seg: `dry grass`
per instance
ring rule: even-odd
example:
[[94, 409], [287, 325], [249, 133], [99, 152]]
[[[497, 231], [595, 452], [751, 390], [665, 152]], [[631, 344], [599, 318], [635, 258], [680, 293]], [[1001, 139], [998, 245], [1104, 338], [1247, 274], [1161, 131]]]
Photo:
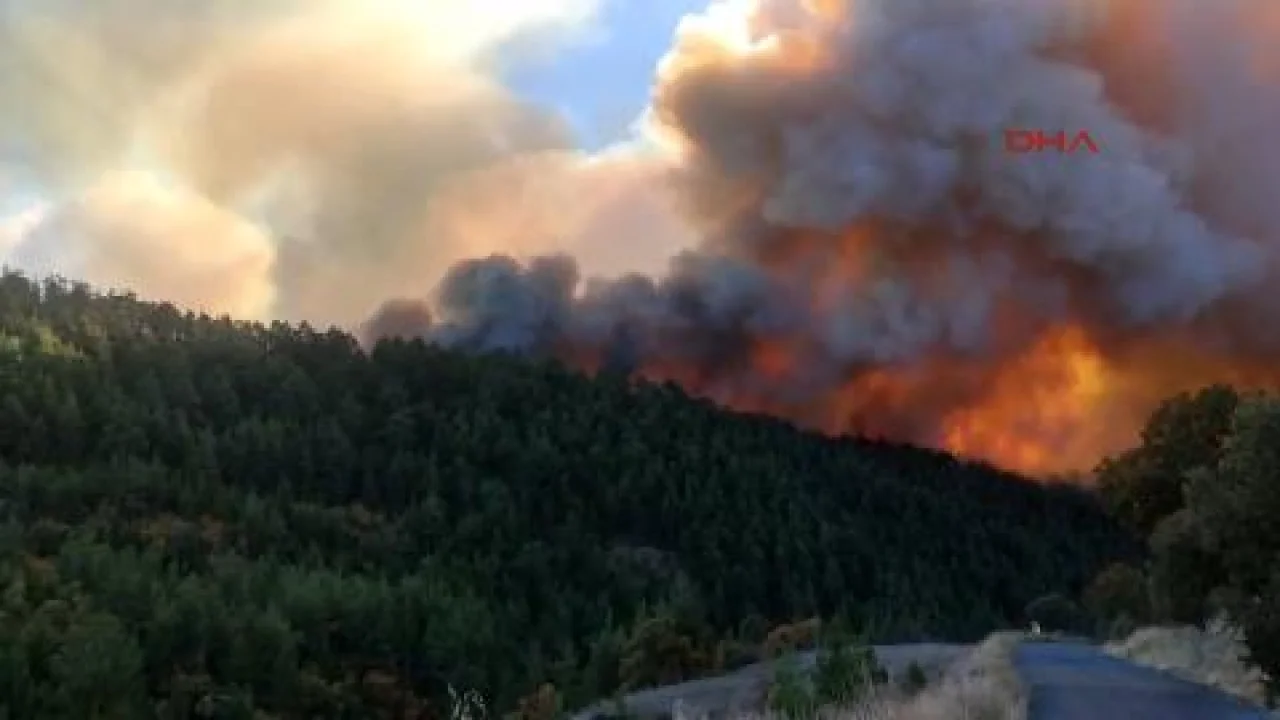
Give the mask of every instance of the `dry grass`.
[[1264, 677], [1260, 671], [1247, 667], [1242, 661], [1244, 647], [1238, 632], [1223, 620], [1213, 620], [1204, 631], [1194, 627], [1151, 627], [1138, 629], [1123, 641], [1106, 645], [1108, 654], [1140, 664], [1166, 671], [1189, 680], [1214, 687], [1258, 705], [1264, 704], [1265, 694], [1263, 684]]
[[[864, 701], [852, 707], [824, 707], [817, 714], [818, 720], [1027, 720], [1027, 695], [1012, 664], [1012, 654], [1024, 636], [1021, 632], [996, 633], [951, 666], [935, 681], [910, 698], [893, 688], [874, 688], [869, 690]], [[774, 712], [737, 715], [733, 720], [784, 720]], [[684, 720], [692, 720], [677, 710], [674, 717]]]

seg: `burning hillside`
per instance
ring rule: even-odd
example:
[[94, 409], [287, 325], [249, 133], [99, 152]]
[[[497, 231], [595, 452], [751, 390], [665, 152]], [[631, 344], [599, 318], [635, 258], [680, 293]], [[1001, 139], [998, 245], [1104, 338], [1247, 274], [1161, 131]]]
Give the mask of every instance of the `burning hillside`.
[[[580, 285], [569, 259], [545, 259], [523, 266], [501, 258], [465, 263], [445, 279], [425, 335], [470, 347], [536, 349], [618, 363], [651, 378], [669, 379], [737, 408], [780, 414], [828, 431], [852, 430], [933, 444], [1030, 472], [1076, 470], [1131, 440], [1140, 420], [1165, 393], [1215, 380], [1268, 381], [1275, 303], [1260, 292], [1273, 267], [1278, 218], [1265, 205], [1246, 203], [1228, 169], [1258, 181], [1277, 176], [1274, 155], [1233, 153], [1229, 132], [1278, 110], [1266, 94], [1246, 99], [1195, 77], [1229, 79], [1240, 91], [1275, 78], [1226, 51], [1231, 43], [1262, 54], [1271, 31], [1254, 22], [1261, 4], [1234, 3], [1212, 22], [1182, 14], [1180, 4], [1117, 0], [1108, 7], [1061, 2], [896, 0], [892, 2], [756, 2], [725, 4], [683, 27], [657, 78], [652, 129], [678, 159], [670, 175], [704, 244], [674, 262], [665, 277]], [[1008, 127], [1084, 128], [1104, 146], [1098, 155], [1006, 155], [997, 138]], [[1242, 116], [1202, 112], [1200, 93], [1221, 93]]]
[[[165, 166], [197, 194], [242, 220], [241, 197], [270, 195], [295, 223], [256, 219], [276, 304], [266, 314], [308, 315], [350, 324], [378, 298], [396, 297], [360, 325], [365, 336], [416, 335], [459, 347], [553, 354], [587, 369], [609, 368], [674, 382], [735, 408], [778, 414], [826, 431], [850, 430], [935, 445], [1032, 473], [1080, 469], [1131, 440], [1141, 418], [1167, 393], [1213, 381], [1272, 382], [1280, 349], [1273, 334], [1280, 305], [1268, 291], [1280, 242], [1280, 215], [1268, 194], [1280, 185], [1280, 146], [1253, 142], [1280, 121], [1276, 6], [1249, 0], [728, 0], [684, 21], [656, 75], [642, 149], [583, 159], [568, 152], [547, 120], [479, 81], [411, 82], [386, 70], [405, 60], [379, 44], [383, 66], [343, 65], [343, 48], [301, 21], [196, 65], [177, 97], [205, 97], [201, 122], [167, 111], [158, 125], [187, 141]], [[359, 114], [331, 104], [332, 87], [291, 98], [292, 113], [262, 114], [261, 128], [232, 111], [246, 97], [270, 109], [280, 79], [330, 59], [343, 69], [327, 82], [373, 85]], [[635, 243], [680, 248], [662, 272], [594, 278], [574, 258]], [[1008, 128], [1084, 129], [1100, 146], [1100, 153], [1009, 155], [999, 141]], [[104, 212], [64, 216], [61, 237], [96, 237]], [[401, 125], [420, 111], [437, 133], [424, 148]], [[416, 108], [392, 101], [424, 91], [451, 102]], [[514, 142], [494, 145], [475, 129], [481, 115]], [[437, 76], [471, 66], [432, 59]], [[673, 214], [651, 198], [664, 192], [677, 199]], [[283, 225], [313, 242], [283, 241]], [[146, 290], [146, 272], [132, 270], [131, 281]], [[441, 260], [475, 256], [442, 269]]]

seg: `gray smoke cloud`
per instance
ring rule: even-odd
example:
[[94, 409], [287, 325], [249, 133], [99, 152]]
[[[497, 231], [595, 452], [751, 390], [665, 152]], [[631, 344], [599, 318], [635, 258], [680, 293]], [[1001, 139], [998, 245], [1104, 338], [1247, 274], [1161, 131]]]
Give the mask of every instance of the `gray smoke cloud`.
[[[1280, 178], [1280, 156], [1249, 141], [1280, 121], [1279, 57], [1262, 30], [1280, 16], [1272, 3], [1242, 0], [1215, 3], [1059, 0], [756, 0], [722, 2], [683, 23], [657, 74], [648, 130], [676, 161], [672, 175], [685, 219], [703, 240], [657, 277], [630, 276], [613, 281], [586, 280], [567, 256], [520, 261], [500, 255], [457, 265], [424, 300], [420, 326], [407, 329], [404, 303], [365, 325], [367, 338], [410, 334], [469, 349], [551, 353], [589, 368], [611, 365], [678, 382], [737, 408], [769, 410], [827, 430], [852, 427], [951, 447], [1030, 469], [1082, 465], [1129, 439], [1138, 419], [1164, 391], [1229, 375], [1256, 378], [1256, 363], [1275, 358], [1275, 335], [1237, 322], [1244, 316], [1274, 324], [1279, 306], [1264, 289], [1275, 279], [1280, 216], [1265, 194]], [[1009, 128], [1085, 130], [1101, 145], [1100, 153], [1009, 155], [1000, 140]], [[1171, 354], [1188, 359], [1139, 372], [1135, 360]], [[1152, 71], [1149, 85], [1132, 82], [1143, 71]]]

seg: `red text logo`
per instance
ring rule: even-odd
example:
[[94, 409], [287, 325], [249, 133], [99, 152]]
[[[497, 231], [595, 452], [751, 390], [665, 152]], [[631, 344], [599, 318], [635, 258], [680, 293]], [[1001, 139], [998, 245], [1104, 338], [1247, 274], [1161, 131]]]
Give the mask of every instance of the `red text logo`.
[[1053, 149], [1059, 153], [1070, 154], [1083, 150], [1093, 154], [1099, 153], [1099, 147], [1087, 131], [1081, 129], [1073, 135], [1063, 130], [1048, 132], [1041, 130], [1019, 129], [1010, 129], [1004, 131], [1004, 149], [1006, 153], [1015, 154], [1038, 153]]

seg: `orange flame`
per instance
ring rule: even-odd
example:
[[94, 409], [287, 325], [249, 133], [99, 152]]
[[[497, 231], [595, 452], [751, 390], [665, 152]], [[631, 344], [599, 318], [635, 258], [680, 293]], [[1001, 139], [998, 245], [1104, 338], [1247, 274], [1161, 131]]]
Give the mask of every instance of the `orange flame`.
[[[1036, 476], [1086, 470], [1105, 454], [1119, 451], [1136, 440], [1143, 421], [1164, 397], [1215, 382], [1232, 382], [1241, 387], [1278, 386], [1280, 372], [1274, 365], [1275, 349], [1256, 349], [1254, 356], [1242, 356], [1239, 346], [1206, 335], [1243, 336], [1249, 332], [1231, 308], [1185, 326], [1135, 331], [1119, 327], [1103, 335], [1096, 313], [1055, 321], [1030, 316], [1014, 297], [997, 297], [990, 330], [999, 350], [989, 357], [967, 356], [955, 349], [873, 367], [821, 368], [819, 372], [844, 372], [837, 379], [805, 377], [812, 348], [786, 337], [752, 338], [725, 367], [693, 368], [668, 361], [641, 369], [649, 379], [670, 380], [737, 410], [775, 414], [830, 433], [850, 431], [942, 447], [956, 454]], [[775, 272], [780, 280], [801, 278], [815, 318], [847, 301], [850, 292], [882, 278], [908, 277], [915, 285], [947, 291], [946, 256], [898, 229], [863, 219], [836, 235], [779, 228], [769, 242], [750, 248], [758, 265]], [[1179, 96], [1174, 32], [1158, 0], [1070, 0], [1095, 6], [1097, 26], [1083, 48], [1073, 42], [1062, 52], [1083, 53], [1083, 64], [1106, 68], [1106, 98], [1133, 121], [1156, 132], [1167, 131]], [[823, 64], [822, 47], [791, 37], [756, 37], [750, 12], [743, 12], [729, 39], [696, 55], [701, 63], [713, 68], [725, 53], [744, 55], [775, 70], [769, 78], [781, 82]], [[740, 205], [759, 203], [763, 192], [751, 178], [735, 178], [718, 186], [714, 206], [727, 217], [737, 217]], [[1273, 38], [1280, 30], [1280, 7], [1242, 9], [1241, 31]], [[1259, 75], [1271, 79], [1280, 73], [1280, 55], [1275, 44], [1250, 43], [1257, 48]], [[824, 395], [797, 400], [784, 390], [809, 383], [828, 388]], [[806, 0], [816, 14], [847, 12], [846, 4], [822, 0]], [[1024, 257], [1027, 269], [1055, 272], [1052, 258]], [[740, 6], [759, 7], [751, 0], [736, 0]], [[948, 232], [940, 227], [920, 232]]]
[[1075, 469], [1082, 457], [1095, 458], [1103, 451], [1107, 434], [1094, 427], [1108, 392], [1108, 368], [1101, 355], [1081, 328], [1070, 325], [1055, 329], [998, 375], [988, 395], [975, 405], [952, 414], [944, 422], [944, 447], [959, 455], [989, 459], [1002, 466], [1034, 474]]

